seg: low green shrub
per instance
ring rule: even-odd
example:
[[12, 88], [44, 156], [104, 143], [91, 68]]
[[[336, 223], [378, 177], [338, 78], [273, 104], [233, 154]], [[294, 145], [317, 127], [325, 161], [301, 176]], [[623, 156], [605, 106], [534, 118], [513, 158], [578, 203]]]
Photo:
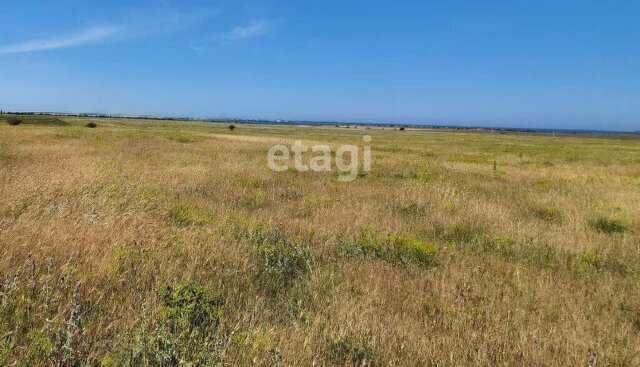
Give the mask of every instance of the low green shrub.
[[220, 350], [222, 343], [219, 326], [223, 308], [223, 301], [206, 293], [202, 287], [185, 284], [162, 287], [159, 292], [162, 305], [158, 316], [152, 319], [143, 319], [142, 325], [126, 337], [111, 354], [102, 357], [101, 362], [106, 365], [127, 367], [142, 366], [205, 366], [220, 367], [224, 366]]
[[257, 257], [257, 281], [259, 286], [270, 295], [274, 295], [279, 293], [284, 290], [288, 289], [300, 278], [309, 272], [311, 265], [311, 257], [310, 252], [306, 249], [296, 245], [281, 242], [279, 243], [263, 245], [258, 248]]
[[437, 265], [438, 255], [438, 248], [434, 245], [413, 238], [396, 236], [395, 235], [382, 238], [370, 233], [365, 233], [353, 241], [343, 241], [338, 247], [338, 252], [340, 256], [355, 257], [372, 258], [384, 260], [389, 262], [416, 266], [429, 267]]
[[593, 220], [592, 225], [598, 232], [606, 234], [616, 234], [625, 232], [627, 229], [627, 224], [622, 220], [601, 215]]
[[328, 352], [330, 358], [333, 363], [341, 365], [356, 366], [375, 366], [380, 365], [380, 359], [379, 354], [370, 344], [369, 337], [365, 335], [357, 337], [348, 337], [334, 340], [329, 343]]
[[579, 273], [585, 274], [586, 273], [591, 273], [600, 270], [602, 267], [602, 260], [599, 255], [599, 254], [593, 251], [588, 251], [575, 256], [575, 270]]
[[5, 120], [9, 125], [14, 126], [20, 125], [22, 122], [22, 120], [21, 119], [17, 117], [11, 116], [12, 117], [7, 117]]
[[385, 254], [384, 244], [376, 235], [366, 232], [363, 233], [353, 241], [342, 240], [338, 248], [338, 253], [342, 256], [353, 257], [376, 258], [383, 258]]
[[438, 248], [432, 244], [426, 243], [416, 239], [405, 237], [391, 236], [389, 240], [389, 248], [387, 256], [394, 260], [398, 261], [405, 264], [410, 264], [427, 267], [437, 265]]
[[209, 295], [200, 287], [190, 285], [164, 286], [160, 292], [163, 304], [162, 311], [163, 318], [168, 322], [172, 331], [177, 332], [192, 331], [198, 328], [203, 329], [212, 326], [218, 326], [223, 304], [221, 300], [214, 298]]
[[97, 126], [98, 126], [96, 122], [91, 121], [89, 122], [85, 125], [88, 128], [97, 128]]
[[27, 359], [31, 365], [47, 365], [54, 355], [56, 351], [56, 346], [47, 334], [39, 330], [33, 330], [28, 333], [27, 337], [29, 346], [27, 354]]

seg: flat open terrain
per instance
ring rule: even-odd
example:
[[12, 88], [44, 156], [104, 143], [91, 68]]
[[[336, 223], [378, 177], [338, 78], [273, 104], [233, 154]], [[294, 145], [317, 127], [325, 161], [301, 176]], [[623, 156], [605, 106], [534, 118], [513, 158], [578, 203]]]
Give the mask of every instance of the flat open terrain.
[[[212, 366], [466, 366], [470, 365], [567, 366], [640, 366], [640, 140], [454, 132], [351, 128], [237, 125], [233, 132], [225, 124], [95, 118], [98, 128], [86, 128], [87, 119], [65, 118], [66, 124], [0, 124], [0, 365], [172, 366], [178, 363]], [[338, 173], [272, 172], [265, 163], [268, 149], [275, 144], [291, 145], [296, 138], [312, 143], [363, 145], [364, 134], [372, 135], [372, 171], [351, 182], [338, 182]]]

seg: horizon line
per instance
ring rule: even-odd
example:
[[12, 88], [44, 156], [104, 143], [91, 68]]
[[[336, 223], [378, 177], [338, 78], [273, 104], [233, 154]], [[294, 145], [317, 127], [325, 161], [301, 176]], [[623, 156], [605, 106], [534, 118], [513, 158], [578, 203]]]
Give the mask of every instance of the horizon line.
[[366, 126], [377, 125], [387, 127], [424, 128], [457, 129], [471, 130], [528, 132], [549, 133], [566, 133], [594, 135], [598, 134], [613, 135], [640, 135], [640, 130], [612, 130], [569, 128], [518, 127], [514, 126], [489, 126], [480, 124], [434, 123], [421, 122], [417, 123], [379, 121], [375, 122], [336, 120], [316, 120], [282, 119], [249, 118], [229, 117], [197, 117], [170, 115], [132, 114], [114, 114], [94, 112], [66, 112], [44, 111], [18, 111], [0, 110], [4, 114], [42, 115], [57, 116], [109, 118], [126, 118], [137, 119], [212, 122], [236, 122], [274, 124], [301, 125], [307, 124], [326, 125], [344, 124], [349, 125]]

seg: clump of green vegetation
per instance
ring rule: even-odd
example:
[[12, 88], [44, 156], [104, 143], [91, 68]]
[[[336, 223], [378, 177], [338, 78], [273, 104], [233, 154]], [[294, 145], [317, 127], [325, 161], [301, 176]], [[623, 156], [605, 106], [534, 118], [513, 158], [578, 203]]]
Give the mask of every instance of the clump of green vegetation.
[[379, 354], [370, 344], [369, 338], [366, 334], [358, 337], [348, 337], [334, 340], [329, 343], [328, 352], [332, 362], [339, 365], [360, 366], [375, 366], [380, 365], [380, 359]]
[[352, 257], [377, 258], [383, 258], [385, 253], [383, 244], [375, 234], [369, 232], [365, 232], [353, 241], [342, 240], [338, 248], [338, 253], [343, 256]]
[[622, 220], [615, 218], [607, 217], [609, 216], [599, 215], [592, 223], [592, 225], [598, 232], [608, 234], [616, 234], [625, 232], [627, 229], [627, 224]]
[[389, 244], [388, 256], [404, 264], [412, 264], [427, 267], [437, 265], [438, 248], [432, 244], [426, 243], [416, 239], [406, 237], [392, 236], [390, 237]]
[[263, 245], [258, 248], [257, 256], [257, 282], [260, 288], [272, 296], [290, 288], [296, 281], [305, 275], [310, 271], [312, 261], [310, 252], [303, 247], [288, 243], [282, 242], [278, 243]]
[[188, 205], [181, 204], [183, 205], [178, 205], [173, 208], [172, 209], [170, 214], [177, 223], [182, 226], [203, 225], [211, 222], [212, 218], [211, 214], [205, 211], [195, 207]]
[[582, 274], [589, 273], [600, 270], [602, 266], [602, 260], [596, 252], [592, 251], [588, 251], [580, 254], [576, 257], [575, 266], [577, 271]]
[[97, 128], [97, 123], [93, 121], [89, 121], [85, 126], [88, 128]]
[[162, 316], [168, 323], [172, 332], [191, 332], [196, 329], [204, 329], [213, 326], [217, 328], [222, 311], [223, 302], [219, 299], [212, 297], [205, 292], [202, 287], [181, 284], [176, 286], [166, 286], [162, 288], [160, 292], [163, 304], [162, 311]]
[[234, 131], [236, 127], [236, 126], [232, 124], [228, 126], [228, 128], [230, 131]]
[[188, 284], [182, 284], [174, 286], [164, 286], [159, 293], [162, 304], [158, 316], [150, 320], [143, 320], [143, 325], [126, 338], [112, 355], [108, 355], [102, 358], [102, 363], [115, 366], [175, 366], [179, 365], [198, 366], [224, 366], [220, 353], [221, 339], [218, 328], [223, 309], [223, 301], [208, 294], [202, 287]]
[[39, 330], [32, 330], [27, 334], [27, 338], [29, 346], [27, 353], [27, 360], [31, 362], [34, 365], [47, 365], [50, 358], [54, 355], [56, 346], [47, 334]]
[[7, 274], [4, 282], [0, 284], [0, 358], [0, 365], [57, 365], [72, 366], [79, 365], [88, 357], [79, 346], [82, 342], [83, 321], [91, 317], [90, 310], [83, 307], [79, 283], [74, 281], [74, 272], [70, 261], [62, 267], [60, 272], [54, 272], [52, 261], [48, 260], [44, 273], [30, 254], [25, 263], [15, 271]]
[[552, 206], [544, 206], [542, 207], [535, 207], [531, 209], [532, 214], [538, 219], [550, 222], [556, 223], [562, 221], [563, 216], [559, 208]]
[[29, 125], [52, 126], [68, 126], [69, 123], [59, 118], [53, 116], [39, 115], [8, 115], [0, 116], [0, 120], [6, 121], [9, 124], [14, 126], [22, 124]]
[[371, 233], [366, 233], [354, 241], [341, 243], [338, 248], [338, 253], [344, 256], [371, 258], [379, 259], [394, 263], [426, 267], [436, 266], [438, 258], [438, 248], [433, 245], [413, 238], [397, 236], [393, 235], [383, 239]]

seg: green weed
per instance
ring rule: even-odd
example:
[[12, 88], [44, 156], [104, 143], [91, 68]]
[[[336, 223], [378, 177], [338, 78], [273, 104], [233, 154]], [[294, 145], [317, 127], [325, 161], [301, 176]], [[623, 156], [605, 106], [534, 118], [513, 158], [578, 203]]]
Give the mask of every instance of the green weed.
[[287, 243], [281, 243], [268, 244], [260, 246], [257, 253], [257, 280], [259, 287], [271, 295], [277, 294], [284, 290], [288, 289], [300, 278], [308, 273], [311, 267], [311, 254], [307, 249]]
[[391, 258], [404, 264], [409, 264], [427, 267], [433, 266], [437, 264], [438, 252], [438, 248], [431, 244], [412, 238], [395, 236], [391, 236], [389, 240], [389, 247], [387, 256], [390, 256]]
[[162, 317], [167, 321], [172, 332], [191, 332], [196, 329], [204, 329], [213, 326], [217, 327], [222, 311], [222, 301], [212, 297], [205, 292], [202, 287], [190, 285], [179, 285], [175, 286], [166, 286], [161, 289], [160, 293], [163, 304], [162, 311]]
[[592, 223], [592, 225], [598, 232], [606, 234], [616, 234], [625, 232], [627, 229], [627, 224], [622, 220], [605, 216], [600, 214]]
[[331, 361], [336, 364], [354, 366], [376, 366], [380, 364], [380, 358], [378, 353], [370, 344], [369, 337], [364, 335], [357, 337], [348, 337], [334, 340], [329, 343], [328, 351]]
[[438, 248], [433, 245], [413, 238], [396, 236], [395, 235], [382, 238], [370, 233], [366, 233], [353, 241], [343, 241], [338, 247], [338, 252], [341, 256], [371, 258], [379, 259], [394, 263], [426, 267], [434, 266], [437, 264], [438, 252]]
[[220, 367], [224, 366], [220, 351], [221, 341], [218, 328], [223, 308], [223, 303], [220, 299], [212, 297], [202, 287], [184, 284], [162, 287], [159, 292], [162, 305], [158, 316], [150, 320], [144, 319], [142, 326], [135, 330], [117, 347], [113, 353], [102, 357], [101, 361], [108, 365], [129, 367], [140, 366], [203, 366]]

